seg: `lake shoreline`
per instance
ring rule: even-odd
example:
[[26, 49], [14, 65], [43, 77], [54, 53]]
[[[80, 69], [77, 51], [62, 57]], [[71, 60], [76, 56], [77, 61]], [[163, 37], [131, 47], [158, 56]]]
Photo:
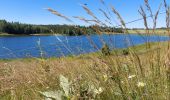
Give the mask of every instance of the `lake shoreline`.
[[[5, 59], [1, 59], [0, 57], [0, 62], [17, 61], [23, 60], [23, 61], [38, 60], [45, 59], [43, 60], [53, 59], [57, 59], [55, 60], [59, 59], [63, 59], [76, 58], [81, 58], [83, 55], [83, 57], [92, 56], [103, 56], [101, 51], [98, 51], [94, 52], [87, 53], [76, 55], [71, 55], [58, 57], [52, 56], [54, 57], [43, 57], [45, 58], [38, 57], [28, 58], [30, 57], [26, 58], [17, 58]], [[124, 55], [123, 53], [124, 51], [128, 51], [128, 49], [135, 49], [136, 51], [136, 52], [140, 53], [138, 52], [142, 52], [146, 51], [146, 43], [142, 44], [141, 44], [134, 46], [133, 46], [126, 48], [118, 48], [111, 50], [111, 57], [112, 55], [113, 57], [116, 51], [117, 54], [115, 56], [122, 56]], [[155, 46], [158, 42], [151, 42], [151, 44], [150, 42], [151, 46]], [[165, 44], [165, 42], [161, 42], [159, 43]]]
[[0, 37], [5, 37], [12, 36], [16, 37], [19, 36], [17, 37], [24, 36], [55, 36], [53, 35], [60, 36], [64, 36], [66, 35], [58, 34], [43, 34], [45, 33], [39, 34], [28, 34], [30, 35], [22, 34], [18, 35], [16, 34], [12, 34], [4, 33], [0, 33]]
[[[143, 36], [132, 34], [131, 35], [125, 34], [117, 34], [113, 35], [100, 35], [102, 36], [97, 35], [89, 36], [89, 38], [86, 37], [88, 36], [79, 36], [81, 37], [74, 36], [70, 37], [66, 36], [58, 36], [60, 37], [52, 36], [46, 36], [38, 37], [40, 36], [26, 37], [3, 37], [0, 38], [1, 46], [2, 50], [0, 52], [1, 55], [0, 56], [1, 59], [8, 59], [23, 58], [38, 57], [42, 56], [41, 54], [40, 56], [40, 50], [43, 50], [43, 55], [44, 57], [48, 58], [53, 57], [58, 57], [74, 55], [88, 54], [89, 53], [99, 51], [103, 46], [102, 39], [104, 39], [106, 45], [107, 44], [110, 48], [111, 49], [126, 48], [132, 46], [138, 45], [146, 43], [145, 38], [146, 40], [148, 36]], [[149, 36], [149, 42], [167, 41], [170, 40], [169, 37], [163, 36]], [[128, 42], [123, 40], [127, 37], [128, 35], [133, 43], [129, 44], [127, 44], [125, 43]], [[123, 41], [121, 42], [115, 42], [117, 41]], [[89, 39], [90, 37], [90, 41]]]
[[[53, 35], [60, 36], [69, 36], [71, 35], [67, 35], [63, 34], [65, 35], [61, 34], [53, 34], [49, 33], [45, 34], [47, 33], [33, 34], [28, 34], [30, 35], [22, 34], [18, 35], [16, 34], [12, 34], [4, 33], [0, 33], [0, 37], [1, 37], [16, 36], [14, 37], [19, 36], [17, 37], [23, 36], [55, 36]], [[129, 33], [121, 33], [107, 32], [103, 32], [103, 34], [111, 35], [122, 34], [126, 34], [124, 35], [129, 34], [143, 35], [148, 35], [148, 34], [142, 32], [141, 34], [141, 32], [137, 33], [136, 31], [132, 31], [128, 30]], [[149, 35], [157, 35], [168, 36], [168, 34], [164, 32], [165, 33], [160, 33], [152, 34], [150, 33]], [[91, 34], [89, 35], [93, 35], [95, 34]], [[83, 35], [78, 35], [81, 36]]]

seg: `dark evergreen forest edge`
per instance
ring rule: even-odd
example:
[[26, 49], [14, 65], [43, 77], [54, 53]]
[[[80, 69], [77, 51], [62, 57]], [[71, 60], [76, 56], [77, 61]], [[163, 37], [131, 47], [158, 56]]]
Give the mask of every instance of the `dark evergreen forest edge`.
[[8, 34], [21, 35], [26, 35], [43, 34], [55, 34], [68, 35], [72, 36], [73, 35], [78, 35], [91, 34], [95, 34], [97, 31], [110, 33], [114, 32], [117, 33], [121, 33], [123, 32], [121, 28], [106, 27], [92, 26], [87, 26], [71, 25], [41, 25], [25, 24], [17, 22], [8, 22], [5, 20], [0, 20], [0, 34], [4, 34], [4, 33]]

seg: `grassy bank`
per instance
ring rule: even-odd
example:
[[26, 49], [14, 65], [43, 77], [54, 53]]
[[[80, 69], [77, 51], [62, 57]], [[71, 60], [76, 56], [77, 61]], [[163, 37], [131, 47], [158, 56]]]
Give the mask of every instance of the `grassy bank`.
[[[18, 35], [14, 34], [2, 33], [0, 33], [0, 37], [7, 36], [42, 36], [57, 35], [61, 35], [65, 36], [65, 34], [60, 34], [46, 33], [32, 34], [27, 35], [23, 34]], [[155, 30], [154, 34], [153, 34], [153, 30], [149, 30], [150, 35], [161, 35], [164, 36], [164, 35], [167, 36], [168, 36], [167, 30], [163, 29], [155, 29]], [[143, 29], [139, 30], [128, 30], [128, 33], [131, 34], [135, 34], [146, 35], [147, 34], [146, 30], [141, 30]], [[100, 33], [109, 34], [124, 34], [124, 33], [110, 32], [102, 32]]]
[[[47, 33], [33, 34], [25, 35], [27, 34], [18, 34], [20, 35], [15, 34], [1, 33], [0, 32], [0, 37], [11, 36], [19, 36], [17, 37], [22, 36], [46, 36], [57, 35], [58, 36], [62, 34], [57, 34]], [[64, 36], [64, 35], [63, 34], [63, 36]]]
[[[1, 60], [0, 63], [0, 100], [25, 100], [29, 99], [34, 100], [39, 100], [52, 95], [51, 91], [52, 92], [59, 93], [58, 90], [62, 91], [65, 98], [75, 100], [82, 98], [90, 99], [91, 98], [107, 100], [113, 98], [117, 100], [126, 99], [157, 99], [161, 100], [163, 99], [167, 100], [169, 93], [168, 86], [169, 82], [166, 62], [166, 53], [167, 42], [162, 42], [160, 47], [157, 45], [160, 43], [151, 43], [149, 48], [146, 48], [148, 44], [131, 47], [127, 49], [116, 50], [112, 52], [110, 56], [103, 56], [100, 52], [96, 53], [87, 54], [78, 56], [74, 56], [58, 58], [40, 59], [37, 58], [31, 59]], [[63, 82], [62, 81], [66, 82], [65, 86], [71, 89], [67, 95], [67, 88], [62, 87]], [[49, 95], [44, 96], [43, 92], [49, 92]], [[123, 51], [127, 51], [129, 53], [124, 54]], [[64, 79], [61, 75], [65, 75]], [[53, 99], [55, 97], [53, 93]]]
[[[150, 28], [149, 33], [152, 35], [152, 34], [157, 35], [168, 35], [167, 30], [165, 29], [155, 29], [153, 33], [153, 29], [152, 31]], [[141, 29], [134, 30], [136, 29], [132, 30], [128, 30], [128, 32], [131, 34], [145, 34], [149, 32], [146, 32], [147, 31], [143, 29], [139, 30]]]
[[0, 37], [7, 36], [12, 36], [12, 34], [4, 33], [0, 33]]

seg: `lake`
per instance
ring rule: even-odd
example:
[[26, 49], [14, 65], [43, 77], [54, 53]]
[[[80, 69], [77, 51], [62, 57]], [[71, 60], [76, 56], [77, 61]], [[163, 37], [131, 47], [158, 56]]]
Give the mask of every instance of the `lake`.
[[127, 35], [120, 34], [116, 34], [114, 35], [103, 35], [79, 36], [18, 36], [0, 37], [0, 59], [20, 58], [24, 58], [39, 57], [43, 56], [44, 57], [58, 57], [71, 55], [75, 55], [93, 52], [100, 50], [103, 44], [104, 43], [108, 44], [111, 49], [116, 48], [126, 48], [130, 46], [142, 44], [146, 43], [147, 41], [152, 42], [165, 41], [169, 40], [169, 37], [165, 36], [142, 36], [133, 34]]

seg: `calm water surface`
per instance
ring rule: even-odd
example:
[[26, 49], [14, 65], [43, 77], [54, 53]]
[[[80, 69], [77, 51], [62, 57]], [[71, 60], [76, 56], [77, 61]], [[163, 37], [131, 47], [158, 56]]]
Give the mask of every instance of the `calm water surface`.
[[142, 44], [147, 42], [148, 41], [150, 42], [165, 41], [169, 40], [169, 37], [163, 36], [150, 36], [130, 35], [117, 34], [115, 35], [100, 35], [102, 36], [94, 35], [88, 37], [86, 36], [33, 36], [13, 37], [0, 37], [0, 59], [16, 58], [41, 57], [41, 55], [45, 57], [58, 57], [72, 55], [76, 55], [81, 54], [98, 51], [101, 47], [102, 47], [103, 43], [107, 43], [111, 49], [116, 48], [125, 48], [130, 46]]

